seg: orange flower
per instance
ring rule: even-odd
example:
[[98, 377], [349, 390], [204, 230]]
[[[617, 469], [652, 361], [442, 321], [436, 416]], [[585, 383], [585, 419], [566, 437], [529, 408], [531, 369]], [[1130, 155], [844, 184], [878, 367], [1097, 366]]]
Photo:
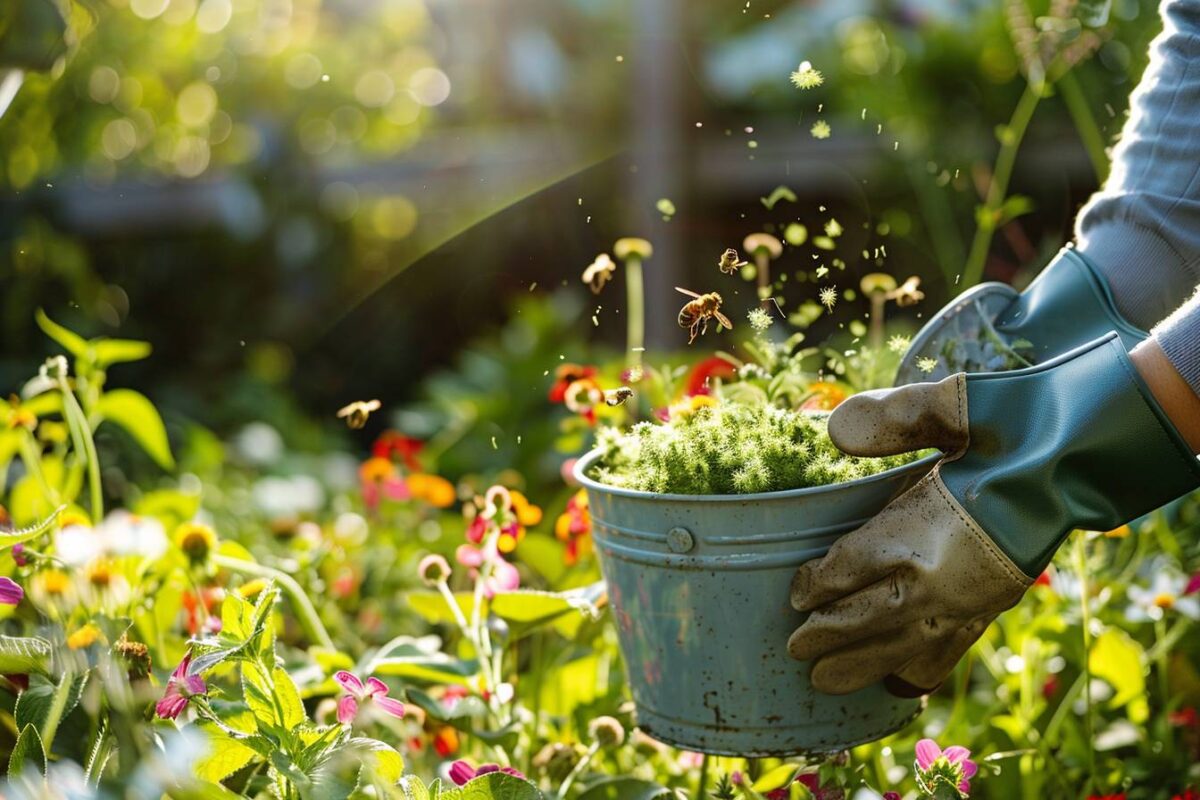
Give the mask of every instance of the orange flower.
[[555, 537], [565, 544], [564, 561], [568, 566], [572, 566], [592, 551], [591, 532], [591, 521], [586, 491], [581, 489], [568, 500], [566, 510], [557, 518], [555, 526]]
[[407, 484], [412, 496], [416, 499], [424, 501], [437, 508], [447, 508], [453, 504], [456, 496], [454, 487], [449, 481], [439, 476], [420, 472], [410, 474], [407, 478]]
[[537, 526], [542, 519], [543, 513], [541, 508], [530, 503], [528, 499], [520, 492], [515, 490], [510, 490], [512, 508], [520, 524], [525, 527]]
[[359, 472], [361, 480], [366, 484], [380, 483], [396, 475], [395, 467], [390, 460], [376, 456], [366, 460], [360, 467]]
[[816, 410], [831, 411], [847, 398], [847, 393], [844, 387], [836, 382], [828, 381], [818, 381], [809, 385], [808, 389], [812, 393], [801, 405], [802, 410]]

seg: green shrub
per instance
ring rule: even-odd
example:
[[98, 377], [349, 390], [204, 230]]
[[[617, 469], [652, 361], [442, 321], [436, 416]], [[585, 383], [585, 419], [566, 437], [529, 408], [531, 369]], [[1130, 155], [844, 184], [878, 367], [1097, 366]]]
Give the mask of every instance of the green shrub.
[[603, 454], [591, 471], [591, 477], [609, 486], [659, 493], [697, 494], [742, 494], [827, 485], [861, 478], [917, 460], [921, 453], [884, 458], [860, 458], [843, 455], [828, 438], [825, 416], [785, 410], [764, 404], [723, 403], [675, 414], [664, 424], [641, 422], [625, 433], [612, 429], [601, 430], [597, 440]]

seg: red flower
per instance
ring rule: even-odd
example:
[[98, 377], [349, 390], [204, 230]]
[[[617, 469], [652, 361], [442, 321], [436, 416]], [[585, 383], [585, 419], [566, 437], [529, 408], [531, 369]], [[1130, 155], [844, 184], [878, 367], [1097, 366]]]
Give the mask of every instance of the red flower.
[[553, 403], [560, 403], [564, 401], [567, 388], [576, 381], [594, 377], [597, 373], [597, 368], [593, 366], [570, 363], [563, 363], [555, 370], [555, 381], [548, 392], [548, 399]]
[[451, 766], [449, 772], [451, 778], [454, 783], [460, 786], [464, 785], [471, 780], [476, 777], [498, 771], [515, 776], [524, 780], [524, 774], [511, 767], [502, 767], [493, 763], [482, 764], [477, 768], [472, 767], [467, 761], [457, 760]]
[[1038, 577], [1034, 582], [1033, 586], [1038, 586], [1051, 587], [1051, 579], [1050, 570], [1046, 569], [1040, 573]]
[[206, 693], [207, 687], [202, 677], [198, 675], [187, 675], [191, 657], [190, 651], [183, 659], [171, 675], [169, 679], [166, 691], [156, 705], [156, 712], [159, 717], [166, 719], [176, 719], [186, 707], [191, 697]]
[[1172, 800], [1200, 800], [1200, 792], [1199, 792], [1191, 787], [1187, 787], [1182, 793], [1177, 794], [1172, 797]]
[[423, 441], [410, 437], [393, 430], [387, 430], [377, 438], [372, 448], [372, 455], [378, 458], [402, 461], [410, 471], [420, 471], [420, 464], [417, 457], [424, 447]]
[[1043, 697], [1048, 700], [1052, 698], [1057, 692], [1060, 686], [1060, 682], [1057, 675], [1050, 675], [1044, 680], [1041, 690]]
[[1185, 707], [1168, 714], [1168, 720], [1171, 725], [1177, 727], [1185, 727], [1190, 728], [1197, 727], [1200, 722], [1200, 717], [1195, 707]]
[[727, 380], [736, 376], [735, 367], [728, 361], [719, 357], [710, 357], [696, 364], [688, 375], [685, 391], [686, 396], [711, 394], [711, 379]]
[[1121, 793], [1102, 795], [1089, 795], [1087, 800], [1126, 800], [1126, 793]]

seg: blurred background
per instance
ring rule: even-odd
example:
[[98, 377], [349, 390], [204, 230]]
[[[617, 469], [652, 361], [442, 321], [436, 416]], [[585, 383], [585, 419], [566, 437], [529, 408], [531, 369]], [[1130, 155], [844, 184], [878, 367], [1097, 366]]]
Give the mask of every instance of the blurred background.
[[[337, 426], [332, 413], [348, 401], [378, 397], [386, 408], [361, 434], [362, 446], [386, 424], [426, 438], [456, 414], [478, 425], [462, 464], [539, 469], [536, 445], [518, 450], [521, 420], [543, 413], [555, 366], [623, 346], [623, 274], [599, 297], [589, 293], [579, 273], [620, 236], [642, 236], [656, 247], [647, 265], [648, 347], [655, 354], [686, 349], [673, 285], [711, 291], [718, 255], [750, 234], [802, 223], [812, 235], [776, 262], [783, 313], [793, 313], [817, 294], [808, 272], [821, 251], [814, 239], [831, 216], [845, 230], [838, 249], [846, 288], [870, 271], [920, 276], [928, 299], [908, 313], [912, 328], [961, 288], [964, 265], [975, 257], [987, 277], [1022, 284], [1070, 237], [1073, 214], [1099, 182], [1159, 21], [1151, 0], [1112, 0], [1084, 27], [1076, 3], [1029, 0], [738, 0], [5, 0], [0, 6], [0, 63], [11, 66], [0, 92], [0, 196], [0, 384], [15, 392], [53, 348], [33, 323], [36, 308], [83, 334], [146, 339], [155, 345], [152, 359], [117, 368], [120, 383], [141, 389], [162, 407], [174, 440], [202, 429], [224, 437], [252, 420], [268, 420], [293, 448], [318, 447], [355, 435]], [[788, 77], [805, 60], [824, 75], [824, 85], [801, 92]], [[1011, 183], [1002, 208], [981, 205], [996, 171]], [[752, 283], [725, 301], [736, 321], [756, 302]], [[837, 331], [833, 316], [816, 325], [820, 337]], [[809, 132], [819, 119], [831, 127], [828, 139]]]

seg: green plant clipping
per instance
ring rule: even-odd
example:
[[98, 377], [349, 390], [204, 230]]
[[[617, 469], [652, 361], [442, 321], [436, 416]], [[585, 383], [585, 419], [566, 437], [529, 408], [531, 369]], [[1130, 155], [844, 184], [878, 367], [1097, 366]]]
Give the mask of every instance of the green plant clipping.
[[658, 493], [705, 495], [745, 494], [829, 485], [866, 477], [917, 460], [921, 452], [885, 458], [860, 458], [843, 455], [828, 438], [824, 416], [786, 410], [768, 405], [727, 403], [676, 415], [664, 425], [642, 421], [625, 434], [612, 429], [601, 431], [598, 438], [602, 455], [591, 471], [591, 477], [609, 486]]

